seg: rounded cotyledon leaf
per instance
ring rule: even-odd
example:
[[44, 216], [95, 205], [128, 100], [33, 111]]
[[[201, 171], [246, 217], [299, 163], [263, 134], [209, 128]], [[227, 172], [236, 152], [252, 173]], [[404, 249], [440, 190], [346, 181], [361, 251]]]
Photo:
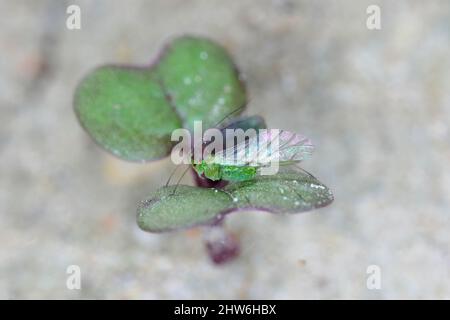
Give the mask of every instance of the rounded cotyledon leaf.
[[314, 177], [302, 171], [288, 170], [271, 176], [259, 176], [252, 180], [230, 184], [222, 189], [211, 189], [180, 185], [160, 188], [146, 200], [141, 203], [138, 209], [138, 224], [141, 229], [152, 232], [159, 232], [191, 227], [211, 223], [220, 219], [227, 213], [240, 210], [260, 210], [275, 213], [299, 213], [326, 206], [333, 201], [333, 196], [330, 190]]
[[93, 71], [81, 82], [77, 89], [74, 102], [76, 113], [82, 125], [97, 143], [113, 154], [126, 160], [135, 161], [140, 161], [160, 158], [166, 156], [171, 151], [172, 145], [170, 138], [171, 132], [181, 126], [181, 121], [173, 111], [158, 82], [156, 73], [144, 69], [115, 66], [104, 66]]
[[[227, 52], [222, 47], [207, 39], [187, 36], [176, 39], [164, 49], [155, 63], [148, 67], [139, 67], [108, 65], [96, 69], [86, 76], [79, 85], [75, 93], [74, 104], [75, 111], [81, 124], [98, 144], [120, 158], [131, 161], [143, 161], [157, 159], [168, 155], [175, 143], [169, 140], [173, 130], [182, 127], [193, 129], [193, 120], [202, 120], [204, 129], [213, 126], [238, 108], [245, 105], [246, 101], [245, 87], [239, 78], [239, 74]], [[243, 109], [233, 114], [237, 116]]]
[[252, 180], [239, 182], [231, 184], [225, 187], [224, 191], [228, 192], [232, 196], [236, 209], [256, 209], [266, 211], [273, 213], [299, 213], [326, 206], [334, 200], [331, 190], [314, 177], [304, 171], [292, 170], [285, 170], [274, 175], [258, 176]]
[[160, 188], [146, 200], [141, 202], [138, 208], [137, 221], [140, 228], [147, 231], [158, 232], [190, 227], [203, 224], [211, 223], [218, 219], [221, 212], [229, 209], [232, 202], [227, 194], [217, 189], [202, 188], [183, 185], [177, 186], [169, 186]]
[[157, 68], [160, 75], [162, 84], [181, 118], [184, 120], [184, 126], [192, 131], [195, 119], [203, 121], [203, 129], [215, 127], [223, 118], [232, 113], [235, 117], [244, 110], [237, 110], [246, 104], [246, 93], [245, 86], [234, 63], [229, 55], [224, 49], [208, 39], [188, 36], [176, 39], [166, 48], [158, 64]]

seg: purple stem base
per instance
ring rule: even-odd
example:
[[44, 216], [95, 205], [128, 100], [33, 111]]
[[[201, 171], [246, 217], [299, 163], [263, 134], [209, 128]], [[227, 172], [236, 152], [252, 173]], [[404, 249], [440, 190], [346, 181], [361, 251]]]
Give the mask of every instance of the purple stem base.
[[[223, 219], [214, 223], [213, 225], [205, 227], [205, 246], [211, 261], [217, 265], [221, 265], [232, 261], [240, 255], [240, 244], [238, 238], [232, 234], [226, 231], [223, 225]], [[192, 170], [197, 187], [208, 188], [215, 188], [220, 189], [226, 186], [228, 182], [223, 180], [213, 181], [203, 177], [199, 177], [195, 170]]]
[[220, 232], [224, 234], [219, 238], [215, 238], [211, 240], [207, 239], [205, 243], [208, 254], [212, 262], [218, 265], [221, 265], [226, 263], [232, 261], [239, 256], [240, 250], [240, 245], [238, 240], [233, 234], [227, 233], [222, 226], [219, 227], [211, 227], [214, 228], [221, 228]]

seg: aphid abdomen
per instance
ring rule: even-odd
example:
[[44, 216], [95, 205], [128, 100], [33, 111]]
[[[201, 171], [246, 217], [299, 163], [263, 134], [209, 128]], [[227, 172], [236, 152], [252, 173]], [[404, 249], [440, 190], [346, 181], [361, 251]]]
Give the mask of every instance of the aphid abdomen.
[[256, 167], [244, 166], [221, 166], [221, 169], [222, 179], [229, 181], [237, 182], [240, 181], [244, 181], [253, 179], [256, 175], [257, 173], [257, 169]]

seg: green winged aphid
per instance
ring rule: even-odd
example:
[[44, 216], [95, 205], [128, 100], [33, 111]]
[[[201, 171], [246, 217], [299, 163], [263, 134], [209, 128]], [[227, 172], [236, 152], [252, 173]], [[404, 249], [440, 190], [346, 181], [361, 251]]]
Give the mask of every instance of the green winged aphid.
[[[282, 130], [269, 130], [261, 129], [258, 135], [254, 135], [237, 143], [232, 143], [232, 146], [208, 156], [200, 162], [193, 161], [193, 166], [195, 170], [200, 176], [203, 175], [207, 178], [214, 181], [223, 180], [235, 182], [251, 180], [261, 173], [262, 169], [266, 168], [274, 163], [281, 166], [296, 164], [302, 161], [311, 155], [314, 149], [311, 141], [302, 135], [288, 131]], [[232, 138], [234, 141], [234, 136], [226, 135], [226, 139]]]
[[[206, 128], [218, 128], [217, 121], [232, 114], [239, 116], [247, 103], [245, 84], [232, 58], [223, 47], [213, 41], [193, 36], [185, 36], [175, 39], [166, 45], [153, 64], [148, 66], [131, 66], [105, 65], [90, 72], [78, 85], [74, 98], [74, 108], [81, 125], [98, 144], [117, 157], [129, 161], [147, 162], [175, 154], [175, 142], [171, 138], [175, 130], [184, 129], [195, 134], [195, 121], [201, 121]], [[176, 184], [163, 186], [148, 194], [137, 208], [137, 223], [142, 230], [153, 232], [165, 232], [204, 225], [206, 247], [210, 256], [215, 263], [223, 263], [231, 260], [239, 254], [239, 243], [224, 227], [223, 222], [226, 215], [236, 211], [257, 210], [279, 214], [303, 212], [326, 206], [334, 200], [330, 190], [317, 179], [303, 170], [289, 165], [298, 163], [311, 154], [313, 148], [309, 140], [302, 136], [288, 131], [282, 131], [277, 134], [268, 131], [257, 140], [224, 144], [206, 157], [193, 161], [189, 158], [183, 159], [189, 165], [185, 173], [190, 169], [194, 172], [195, 186]], [[265, 129], [266, 125], [260, 116], [232, 120], [225, 129]], [[263, 172], [271, 167], [271, 161], [282, 166], [277, 174], [268, 175]], [[259, 152], [258, 147], [268, 145], [267, 151]], [[191, 145], [186, 145], [182, 150], [191, 150]], [[236, 114], [232, 109], [242, 105]], [[214, 143], [202, 144], [205, 149]]]

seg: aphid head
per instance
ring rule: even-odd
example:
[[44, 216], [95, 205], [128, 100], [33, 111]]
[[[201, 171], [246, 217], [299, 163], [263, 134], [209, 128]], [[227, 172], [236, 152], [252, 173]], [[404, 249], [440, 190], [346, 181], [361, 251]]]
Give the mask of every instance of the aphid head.
[[209, 164], [204, 161], [200, 162], [202, 163], [196, 164], [194, 163], [192, 164], [194, 169], [200, 177], [203, 175], [207, 178], [214, 181], [217, 181], [221, 179], [221, 170], [220, 165], [211, 163], [212, 164]]
[[192, 162], [192, 165], [194, 169], [198, 174], [200, 176], [204, 173], [205, 167], [206, 164], [204, 162], [198, 163], [196, 163]]

